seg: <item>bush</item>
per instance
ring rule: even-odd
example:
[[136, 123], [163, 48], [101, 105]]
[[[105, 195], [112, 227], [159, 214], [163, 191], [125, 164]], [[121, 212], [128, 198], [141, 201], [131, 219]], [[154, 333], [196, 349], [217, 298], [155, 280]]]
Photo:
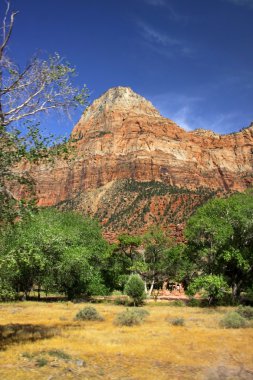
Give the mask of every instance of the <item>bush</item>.
[[142, 319], [144, 319], [150, 315], [149, 311], [141, 308], [137, 308], [132, 310], [139, 315]]
[[77, 313], [75, 319], [78, 320], [85, 320], [100, 321], [105, 319], [98, 313], [98, 312], [94, 307], [88, 306], [84, 308]]
[[253, 307], [249, 306], [239, 306], [237, 310], [235, 311], [244, 318], [248, 320], [253, 320]]
[[201, 301], [197, 299], [193, 298], [192, 298], [187, 302], [187, 306], [192, 307], [200, 307], [201, 305]]
[[114, 304], [117, 305], [127, 305], [128, 303], [128, 299], [126, 297], [122, 296], [123, 297], [116, 297], [113, 301]]
[[220, 321], [220, 326], [224, 328], [232, 328], [234, 329], [246, 327], [246, 320], [241, 315], [234, 311], [227, 313]]
[[126, 310], [118, 314], [115, 320], [115, 324], [117, 325], [124, 326], [130, 326], [137, 325], [141, 324], [144, 320], [149, 314], [149, 312], [145, 310], [139, 309], [130, 309], [132, 310], [127, 309]]
[[145, 298], [145, 288], [144, 283], [140, 277], [139, 275], [131, 275], [128, 280], [125, 286], [125, 290], [124, 288], [126, 294], [133, 299], [134, 306], [137, 306], [142, 304]]
[[171, 319], [170, 322], [172, 325], [177, 326], [182, 326], [186, 323], [185, 322], [184, 318], [182, 318], [176, 317], [178, 318]]

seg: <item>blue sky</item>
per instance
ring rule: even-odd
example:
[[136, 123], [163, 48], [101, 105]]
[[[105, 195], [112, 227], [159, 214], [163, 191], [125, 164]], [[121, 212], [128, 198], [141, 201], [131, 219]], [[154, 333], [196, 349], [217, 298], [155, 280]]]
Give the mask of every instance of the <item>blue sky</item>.
[[[12, 6], [19, 11], [16, 21], [9, 50], [9, 54], [23, 66], [37, 50], [49, 53], [58, 52], [75, 66], [79, 75], [75, 80], [76, 85], [87, 85], [91, 93], [90, 102], [108, 89], [115, 86], [128, 86], [151, 101], [163, 115], [173, 120], [186, 129], [205, 128], [220, 133], [234, 132], [249, 125], [253, 117], [253, 0], [12, 0]], [[41, 121], [41, 126], [62, 134], [69, 133], [81, 114], [79, 109], [70, 121], [63, 117], [57, 118], [53, 115]], [[5, 1], [0, 0], [1, 12]]]

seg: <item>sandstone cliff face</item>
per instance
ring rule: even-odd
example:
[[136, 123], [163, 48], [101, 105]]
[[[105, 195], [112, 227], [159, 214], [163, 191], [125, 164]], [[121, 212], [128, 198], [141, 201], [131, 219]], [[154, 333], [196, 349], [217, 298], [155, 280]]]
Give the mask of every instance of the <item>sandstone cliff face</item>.
[[43, 164], [32, 170], [36, 180], [39, 205], [47, 206], [72, 198], [89, 189], [96, 189], [111, 182], [130, 178], [137, 181], [161, 181], [171, 186], [193, 190], [200, 188], [229, 191], [242, 191], [253, 183], [252, 172], [253, 158], [252, 154], [253, 144], [253, 126], [236, 133], [227, 135], [219, 135], [209, 131], [199, 130], [188, 132], [179, 127], [172, 121], [161, 116], [151, 103], [135, 93], [129, 88], [117, 87], [109, 90], [92, 104], [84, 113], [78, 123], [73, 130], [72, 136], [77, 139], [75, 157], [68, 161], [59, 161], [53, 166]]
[[[75, 154], [68, 160], [58, 160], [54, 165], [46, 164], [27, 168], [35, 179], [39, 206], [49, 206], [59, 204], [63, 207], [75, 209], [97, 216], [108, 229], [122, 225], [122, 231], [130, 224], [129, 229], [141, 228], [152, 222], [162, 224], [180, 223], [191, 214], [194, 208], [205, 201], [215, 192], [242, 191], [253, 184], [253, 125], [237, 133], [226, 135], [219, 135], [210, 131], [198, 130], [187, 132], [170, 120], [162, 117], [152, 104], [129, 88], [117, 87], [109, 90], [98, 99], [85, 111], [77, 125], [73, 129], [72, 136], [75, 140]], [[146, 183], [146, 190], [137, 186], [142, 183]], [[139, 215], [137, 219], [130, 216], [131, 212]], [[129, 181], [133, 184], [130, 187], [123, 181]]]

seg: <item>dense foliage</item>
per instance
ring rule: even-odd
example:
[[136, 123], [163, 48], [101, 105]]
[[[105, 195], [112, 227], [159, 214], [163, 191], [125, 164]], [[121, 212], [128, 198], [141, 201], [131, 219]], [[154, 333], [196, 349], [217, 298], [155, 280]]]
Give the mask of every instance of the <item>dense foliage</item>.
[[213, 276], [213, 282], [215, 282], [218, 276], [222, 276], [232, 290], [234, 300], [238, 299], [242, 290], [252, 287], [253, 261], [253, 195], [251, 190], [245, 194], [236, 194], [225, 199], [213, 199], [197, 210], [194, 216], [192, 216], [188, 222], [186, 230], [186, 236], [188, 240], [188, 252], [191, 262], [194, 263], [196, 273], [200, 276]]
[[123, 291], [132, 299], [134, 305], [140, 305], [147, 294], [151, 295], [153, 290], [161, 288], [163, 281], [173, 281], [183, 283], [188, 294], [192, 297], [197, 293], [208, 300], [209, 305], [224, 302], [238, 302], [241, 292], [252, 288], [253, 252], [253, 206], [252, 193], [236, 194], [224, 199], [213, 199], [199, 209], [189, 220], [186, 228], [187, 244], [178, 244], [169, 238], [168, 234], [155, 226], [142, 236], [120, 235], [117, 244], [109, 244], [103, 239], [100, 227], [96, 221], [71, 212], [62, 212], [51, 209], [34, 212], [12, 225], [8, 225], [0, 234], [0, 299], [4, 301], [13, 299], [23, 294], [26, 299], [32, 289], [36, 289], [40, 298], [40, 291], [64, 294], [70, 299], [95, 295], [106, 295], [114, 290]]
[[53, 210], [44, 210], [16, 224], [13, 228], [9, 228], [2, 236], [2, 244], [0, 260], [0, 270], [2, 282], [2, 293], [9, 287], [17, 293], [22, 292], [27, 295], [35, 286], [39, 294], [41, 289], [47, 292], [57, 292], [66, 294], [69, 299], [82, 295], [101, 294], [108, 292], [103, 280], [103, 272], [106, 266], [106, 260], [109, 253], [109, 245], [103, 238], [97, 222], [73, 213], [64, 213]]

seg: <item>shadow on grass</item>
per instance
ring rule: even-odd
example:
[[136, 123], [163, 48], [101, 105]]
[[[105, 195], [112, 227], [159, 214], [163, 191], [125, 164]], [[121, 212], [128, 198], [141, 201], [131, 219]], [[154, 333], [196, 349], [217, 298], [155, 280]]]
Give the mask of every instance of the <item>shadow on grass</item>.
[[15, 343], [19, 343], [27, 341], [34, 341], [51, 338], [59, 333], [59, 328], [53, 326], [47, 327], [42, 325], [24, 324], [10, 324], [6, 325], [0, 325], [0, 350], [4, 350], [10, 345]]

